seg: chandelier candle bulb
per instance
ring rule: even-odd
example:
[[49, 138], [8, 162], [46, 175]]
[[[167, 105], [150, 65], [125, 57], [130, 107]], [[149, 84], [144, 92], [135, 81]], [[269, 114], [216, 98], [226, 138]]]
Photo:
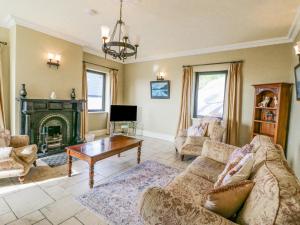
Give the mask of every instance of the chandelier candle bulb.
[[105, 26], [101, 26], [101, 30], [102, 38], [109, 38], [109, 34], [110, 30], [109, 27]]

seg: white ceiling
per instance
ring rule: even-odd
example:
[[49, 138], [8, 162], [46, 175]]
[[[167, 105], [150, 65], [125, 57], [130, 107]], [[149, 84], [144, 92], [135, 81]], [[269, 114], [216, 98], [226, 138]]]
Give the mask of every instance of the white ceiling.
[[[125, 0], [123, 12], [125, 22], [130, 26], [130, 33], [139, 35], [141, 39], [139, 53], [140, 60], [193, 54], [220, 49], [245, 47], [253, 45], [260, 45], [285, 42], [291, 41], [291, 36], [295, 28], [298, 9], [300, 5], [300, 0], [170, 0]], [[100, 53], [100, 25], [106, 25], [112, 28], [117, 20], [119, 11], [119, 0], [12, 0], [0, 0], [0, 23], [5, 24], [9, 15], [13, 16], [18, 23], [73, 41]], [[86, 9], [95, 9], [98, 13], [92, 16], [86, 13]]]

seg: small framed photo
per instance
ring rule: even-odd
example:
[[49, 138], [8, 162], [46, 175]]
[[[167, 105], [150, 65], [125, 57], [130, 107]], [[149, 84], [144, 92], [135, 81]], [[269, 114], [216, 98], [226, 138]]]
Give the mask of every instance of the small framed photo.
[[298, 102], [300, 99], [300, 64], [298, 64], [295, 68], [295, 81], [296, 91], [296, 95]]
[[152, 81], [150, 82], [151, 96], [152, 99], [170, 99], [170, 81], [168, 80], [165, 80], [161, 81]]

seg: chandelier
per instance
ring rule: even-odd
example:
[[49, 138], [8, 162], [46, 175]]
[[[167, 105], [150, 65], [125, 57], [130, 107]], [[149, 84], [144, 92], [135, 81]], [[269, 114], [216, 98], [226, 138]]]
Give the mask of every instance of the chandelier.
[[122, 19], [122, 10], [123, 0], [120, 0], [120, 16], [114, 27], [114, 28], [110, 38], [109, 35], [109, 28], [106, 26], [102, 26], [101, 29], [103, 45], [102, 44], [102, 49], [105, 54], [105, 59], [107, 55], [107, 54], [113, 57], [113, 59], [117, 59], [117, 58], [123, 61], [129, 57], [135, 56], [136, 59], [137, 55], [137, 50], [139, 46], [138, 41], [139, 43], [139, 39], [138, 37], [134, 38], [136, 39], [133, 45], [130, 41], [128, 33], [128, 27]]

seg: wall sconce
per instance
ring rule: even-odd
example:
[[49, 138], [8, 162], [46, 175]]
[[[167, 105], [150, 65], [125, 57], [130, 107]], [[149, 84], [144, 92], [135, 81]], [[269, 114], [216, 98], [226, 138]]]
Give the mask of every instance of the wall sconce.
[[299, 56], [299, 63], [300, 61], [300, 42], [296, 42], [298, 43], [294, 46], [295, 54]]
[[57, 70], [60, 65], [61, 57], [62, 56], [58, 54], [48, 53], [48, 59], [47, 64], [50, 66], [48, 67], [55, 66], [57, 67]]
[[164, 80], [164, 78], [166, 75], [166, 73], [164, 72], [159, 72], [157, 76], [157, 80]]

